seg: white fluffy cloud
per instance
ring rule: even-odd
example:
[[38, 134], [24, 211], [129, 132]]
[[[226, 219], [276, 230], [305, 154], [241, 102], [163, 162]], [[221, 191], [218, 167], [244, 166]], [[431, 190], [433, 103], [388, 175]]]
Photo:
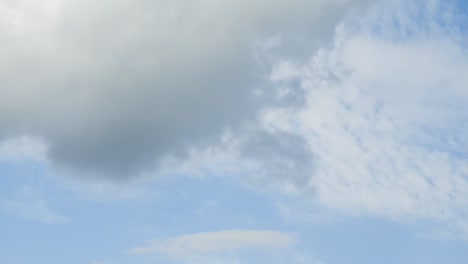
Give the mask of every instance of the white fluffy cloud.
[[344, 214], [376, 216], [400, 220], [414, 220], [423, 219], [442, 224], [456, 233], [468, 234], [468, 90], [466, 86], [468, 82], [468, 54], [462, 34], [457, 28], [456, 13], [440, 1], [419, 1], [408, 6], [402, 1], [390, 2], [393, 9], [383, 6], [363, 20], [345, 23], [338, 28], [333, 47], [319, 51], [307, 64], [301, 64], [285, 61], [281, 62], [272, 74], [272, 81], [287, 87], [299, 84], [306, 97], [304, 107], [299, 110], [287, 107], [272, 109], [267, 115], [267, 123], [279, 129], [300, 135], [307, 141], [314, 156], [315, 171], [309, 175], [309, 185], [316, 187], [317, 193], [316, 197], [321, 205]]

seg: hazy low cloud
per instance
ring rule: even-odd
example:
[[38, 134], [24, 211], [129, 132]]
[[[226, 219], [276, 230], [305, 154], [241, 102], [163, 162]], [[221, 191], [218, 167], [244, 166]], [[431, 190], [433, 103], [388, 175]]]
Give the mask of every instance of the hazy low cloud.
[[[264, 104], [269, 91], [262, 91], [262, 73], [255, 52], [255, 45], [272, 36], [286, 36], [291, 39], [290, 43], [308, 43], [301, 48], [309, 50], [324, 42], [332, 33], [336, 22], [352, 7], [357, 7], [362, 1], [307, 1], [303, 0], [245, 1], [150, 1], [138, 0], [101, 1], [49, 0], [38, 3], [32, 0], [0, 1], [0, 39], [2, 43], [0, 71], [0, 138], [14, 138], [19, 134], [40, 137], [49, 145], [48, 156], [55, 166], [74, 172], [83, 177], [104, 176], [123, 179], [139, 174], [154, 166], [166, 156], [182, 157], [188, 147], [218, 142], [222, 129], [234, 127], [251, 116]], [[290, 50], [287, 44], [281, 51], [292, 55], [299, 47]]]

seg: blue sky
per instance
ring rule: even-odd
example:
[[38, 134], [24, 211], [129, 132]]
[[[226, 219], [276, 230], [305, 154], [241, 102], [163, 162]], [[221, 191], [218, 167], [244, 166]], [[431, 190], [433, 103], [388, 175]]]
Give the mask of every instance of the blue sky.
[[7, 264], [46, 263], [97, 264], [161, 263], [174, 264], [223, 263], [364, 264], [463, 263], [468, 257], [468, 52], [467, 44], [468, 4], [464, 1], [383, 0], [317, 1], [290, 0], [254, 1], [106, 1], [46, 0], [39, 4], [31, 0], [19, 0], [15, 2], [0, 1], [0, 90], [0, 262]]

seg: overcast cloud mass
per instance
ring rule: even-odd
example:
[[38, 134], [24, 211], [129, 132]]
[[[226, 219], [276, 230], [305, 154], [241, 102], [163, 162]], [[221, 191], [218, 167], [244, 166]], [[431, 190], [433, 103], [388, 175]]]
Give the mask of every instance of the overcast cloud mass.
[[[285, 1], [281, 0], [269, 1], [142, 1], [95, 1], [52, 0], [40, 3], [30, 0], [0, 2], [0, 26], [2, 30], [0, 110], [0, 135], [3, 139], [20, 135], [34, 136], [46, 142], [49, 147], [48, 156], [55, 165], [75, 172], [82, 177], [104, 177], [118, 179], [134, 177], [152, 168], [166, 156], [183, 156], [188, 147], [217, 143], [223, 130], [237, 128], [239, 124], [256, 115], [256, 111], [271, 97], [269, 89], [262, 84], [266, 72], [255, 54], [269, 38], [289, 35], [299, 39], [291, 42], [298, 47], [306, 40], [308, 46], [317, 46], [331, 37], [335, 25], [348, 9], [362, 1]], [[307, 31], [302, 31], [307, 23]]]

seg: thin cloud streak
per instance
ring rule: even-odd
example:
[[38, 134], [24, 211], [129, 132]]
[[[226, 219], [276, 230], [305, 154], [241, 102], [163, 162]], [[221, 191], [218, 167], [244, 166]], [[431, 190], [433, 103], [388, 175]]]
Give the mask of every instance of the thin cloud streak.
[[10, 197], [4, 196], [0, 196], [0, 210], [8, 214], [12, 214], [24, 219], [37, 221], [42, 222], [48, 224], [55, 224], [64, 223], [70, 220], [67, 217], [52, 210], [47, 204], [42, 195], [28, 187], [24, 187], [14, 196]]
[[274, 250], [287, 248], [294, 244], [297, 240], [296, 235], [292, 233], [285, 233], [276, 231], [264, 230], [224, 230], [226, 231], [207, 232], [181, 236], [160, 241], [149, 241], [146, 246], [131, 249], [129, 253], [140, 255], [162, 253], [171, 255], [175, 257], [179, 257], [191, 255], [208, 254], [231, 252], [237, 252], [241, 250]]

